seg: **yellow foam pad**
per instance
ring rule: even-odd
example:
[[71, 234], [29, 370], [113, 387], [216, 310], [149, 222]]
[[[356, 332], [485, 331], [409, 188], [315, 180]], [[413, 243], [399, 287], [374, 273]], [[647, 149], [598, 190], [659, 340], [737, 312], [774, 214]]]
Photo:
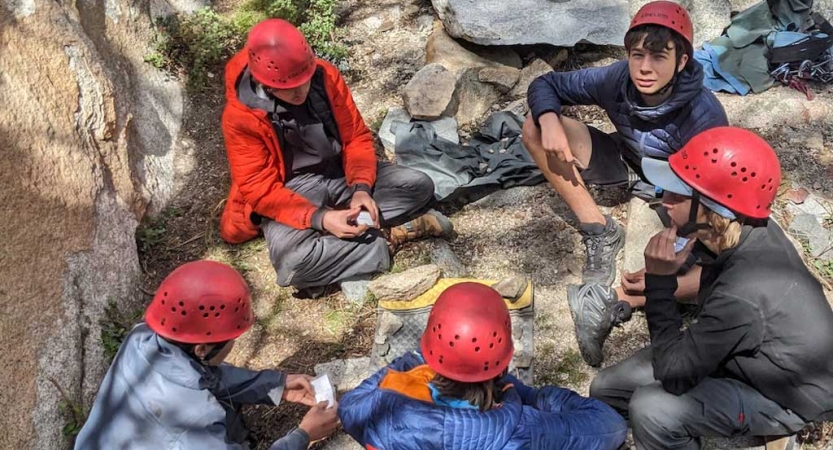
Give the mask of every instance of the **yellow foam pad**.
[[[441, 293], [451, 286], [464, 282], [474, 282], [490, 286], [498, 282], [493, 280], [484, 280], [460, 278], [441, 278], [434, 286], [424, 293], [410, 301], [395, 301], [391, 300], [378, 302], [380, 307], [387, 310], [400, 311], [417, 309], [429, 306], [434, 304]], [[533, 285], [531, 281], [527, 285], [526, 289], [519, 299], [513, 303], [508, 300], [504, 299], [508, 310], [518, 310], [523, 309], [531, 305], [533, 301]]]

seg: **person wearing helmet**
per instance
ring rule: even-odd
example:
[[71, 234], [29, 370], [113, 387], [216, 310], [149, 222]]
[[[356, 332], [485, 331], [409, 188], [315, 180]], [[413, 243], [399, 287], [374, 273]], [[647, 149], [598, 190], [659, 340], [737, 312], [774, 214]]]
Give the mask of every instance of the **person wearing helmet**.
[[240, 274], [227, 265], [211, 261], [195, 261], [180, 266], [163, 281], [146, 311], [144, 321], [135, 326], [124, 340], [100, 387], [87, 421], [76, 438], [75, 450], [148, 449], [248, 450], [247, 432], [239, 412], [242, 405], [251, 404], [277, 405], [283, 400], [312, 406], [298, 427], [269, 446], [273, 450], [305, 450], [311, 442], [325, 437], [337, 430], [338, 421], [335, 408], [327, 408], [326, 403], [316, 404], [309, 376], [288, 374], [273, 370], [253, 371], [223, 363], [237, 339], [249, 329], [254, 321], [249, 287]]
[[433, 197], [433, 182], [422, 172], [377, 160], [372, 138], [339, 71], [330, 63], [317, 58], [301, 32], [288, 22], [278, 19], [268, 19], [254, 26], [250, 32], [245, 47], [227, 63], [225, 75], [226, 103], [222, 118], [222, 126], [231, 175], [231, 189], [221, 218], [220, 233], [225, 241], [235, 244], [256, 238], [261, 229], [267, 242], [279, 285], [321, 291], [324, 286], [356, 276], [387, 270], [390, 266], [389, 242], [392, 246], [423, 236], [447, 236], [451, 231], [451, 221], [428, 207]]
[[[781, 180], [780, 164], [773, 149], [758, 135], [740, 128], [718, 127], [697, 135], [667, 161], [644, 160], [642, 167], [648, 180], [664, 190], [662, 201], [672, 221], [671, 227], [653, 236], [646, 247], [646, 314], [652, 345], [623, 362], [600, 372], [591, 384], [590, 396], [603, 400], [629, 418], [638, 449], [700, 449], [700, 437], [742, 435], [780, 437], [792, 435], [809, 423], [833, 419], [833, 314], [818, 281], [809, 272], [792, 243], [773, 220], [768, 220]], [[674, 295], [677, 285], [675, 274], [693, 249], [703, 270], [698, 296], [699, 311], [685, 330]], [[679, 236], [691, 239], [681, 248], [676, 244]], [[788, 448], [789, 440], [782, 438], [780, 445], [767, 448]]]
[[[633, 18], [624, 41], [628, 59], [605, 67], [544, 74], [532, 82], [528, 91], [529, 116], [523, 127], [523, 143], [547, 179], [576, 216], [586, 255], [582, 273], [582, 286], [569, 289], [570, 304], [577, 321], [577, 338], [588, 363], [595, 366], [601, 364], [601, 347], [609, 329], [600, 329], [602, 307], [596, 299], [595, 290], [604, 290], [611, 286], [616, 276], [616, 257], [625, 242], [624, 229], [611, 217], [603, 214], [587, 190], [586, 185], [618, 186], [632, 184], [637, 192], [654, 191], [643, 183], [641, 160], [643, 156], [666, 159], [700, 131], [729, 124], [724, 109], [714, 95], [703, 86], [703, 68], [692, 60], [693, 26], [687, 11], [679, 4], [668, 1], [654, 1], [643, 6]], [[617, 132], [609, 134], [562, 115], [562, 106], [597, 105], [606, 112]]]
[[569, 390], [551, 386], [538, 389], [526, 386], [507, 372], [514, 353], [510, 316], [504, 300], [494, 289], [478, 283], [463, 282], [446, 289], [435, 303], [421, 338], [420, 352], [404, 354], [342, 397], [339, 414], [345, 430], [366, 449], [433, 450], [477, 449], [488, 450], [527, 448], [544, 450], [577, 449], [614, 450], [625, 441], [627, 430], [626, 423], [616, 412], [600, 401], [583, 397]]

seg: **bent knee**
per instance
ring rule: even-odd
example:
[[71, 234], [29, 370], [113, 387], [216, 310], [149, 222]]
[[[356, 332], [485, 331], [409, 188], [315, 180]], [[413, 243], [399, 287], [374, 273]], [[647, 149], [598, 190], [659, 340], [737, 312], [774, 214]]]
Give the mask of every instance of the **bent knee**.
[[531, 113], [529, 113], [525, 121], [522, 130], [521, 140], [524, 146], [530, 151], [538, 151], [542, 149], [541, 144], [541, 136], [540, 131], [535, 124]]
[[684, 409], [680, 402], [680, 398], [664, 390], [661, 385], [657, 382], [638, 388], [634, 393], [629, 403], [629, 416], [634, 426], [669, 425], [679, 421], [680, 415]]

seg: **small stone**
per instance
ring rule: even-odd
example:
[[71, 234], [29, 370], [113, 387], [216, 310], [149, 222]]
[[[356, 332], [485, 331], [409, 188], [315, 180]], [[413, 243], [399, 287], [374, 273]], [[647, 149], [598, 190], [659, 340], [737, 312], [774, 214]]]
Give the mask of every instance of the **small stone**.
[[785, 193], [785, 197], [790, 201], [795, 204], [801, 204], [805, 201], [809, 194], [809, 190], [808, 192], [804, 187], [796, 189], [790, 189]]
[[479, 81], [493, 85], [502, 93], [507, 93], [512, 89], [519, 80], [520, 70], [510, 67], [505, 66], [503, 67], [485, 67], [478, 72], [478, 77]]
[[805, 144], [808, 149], [818, 151], [824, 151], [825, 149], [823, 134], [819, 131], [813, 131], [810, 135], [806, 137]]
[[518, 98], [525, 97], [530, 84], [537, 78], [542, 75], [550, 72], [554, 69], [541, 59], [534, 59], [532, 63], [522, 69], [519, 76], [519, 80], [512, 90], [509, 95], [513, 98]]
[[528, 285], [528, 280], [523, 276], [518, 275], [506, 278], [491, 286], [491, 287], [501, 294], [501, 296], [513, 302], [517, 301], [524, 293]]
[[379, 29], [383, 21], [380, 17], [376, 16], [370, 16], [362, 21], [367, 28], [371, 31], [375, 31]]
[[822, 189], [822, 185], [821, 182], [817, 181], [813, 183], [813, 189], [817, 190], [821, 190]]
[[457, 106], [455, 95], [457, 80], [454, 74], [441, 65], [437, 64], [429, 64], [418, 71], [405, 87], [403, 94], [406, 109], [412, 117], [422, 120], [435, 120], [444, 115], [453, 117]]
[[396, 26], [395, 25], [394, 21], [390, 19], [385, 19], [380, 25], [378, 29], [379, 32], [385, 32], [390, 30], [394, 28]]
[[363, 304], [366, 299], [371, 276], [361, 276], [353, 279], [341, 281], [340, 286], [342, 291], [347, 299], [356, 304]]
[[441, 275], [441, 270], [437, 265], [430, 264], [417, 267], [400, 273], [385, 275], [374, 280], [369, 284], [369, 289], [379, 301], [410, 301], [422, 294], [435, 285]]
[[[577, 261], [571, 261], [571, 262], [567, 264], [567, 271], [572, 274], [578, 276], [580, 276], [582, 272], [582, 265]], [[573, 251], [568, 249], [568, 253], [572, 253]]]
[[374, 342], [380, 345], [385, 343], [389, 337], [396, 333], [400, 329], [402, 328], [403, 324], [402, 320], [397, 316], [387, 311], [385, 311], [380, 315], [378, 320], [375, 338]]
[[432, 27], [434, 20], [434, 16], [427, 14], [418, 17], [416, 22], [421, 31], [422, 30]]

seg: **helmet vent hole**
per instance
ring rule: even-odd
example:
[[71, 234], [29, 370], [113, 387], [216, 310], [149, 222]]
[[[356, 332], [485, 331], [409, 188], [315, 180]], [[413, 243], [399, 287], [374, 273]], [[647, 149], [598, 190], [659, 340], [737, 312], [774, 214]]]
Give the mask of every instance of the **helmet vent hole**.
[[224, 310], [225, 309], [225, 305], [223, 303], [220, 307], [221, 310]]
[[476, 343], [477, 342], [477, 338], [472, 338], [472, 343]]
[[238, 304], [242, 303], [242, 299], [240, 298], [238, 298], [237, 301]]
[[747, 182], [748, 181], [748, 177], [743, 177], [742, 180], [743, 182]]
[[215, 318], [216, 318], [220, 317], [220, 313], [218, 312], [219, 313], [215, 313]]
[[762, 184], [761, 189], [764, 190], [766, 189], [766, 184]]
[[489, 346], [490, 349], [493, 349], [494, 347], [494, 343], [490, 343]]
[[167, 297], [168, 296], [168, 292], [164, 292], [163, 295]]
[[442, 355], [441, 355], [438, 360], [440, 364], [443, 364], [443, 359], [444, 359]]
[[502, 343], [502, 338], [499, 338], [498, 341], [499, 344]]
[[727, 197], [728, 198], [730, 199], [734, 197], [733, 196], [732, 194], [728, 194]]
[[731, 165], [731, 167], [735, 167], [737, 166], [737, 162], [733, 162], [729, 165]]
[[241, 329], [242, 327], [243, 326], [239, 325], [238, 324], [237, 329]]
[[181, 313], [182, 316], [186, 316], [187, 314], [185, 310], [182, 310]]
[[460, 338], [460, 336], [459, 335], [455, 335], [454, 338], [455, 340], [459, 340]]
[[199, 308], [200, 312], [201, 311], [205, 310], [205, 306], [204, 305], [200, 305]]
[[699, 179], [700, 177], [700, 175], [698, 174], [696, 174], [696, 178]]
[[761, 207], [762, 206], [758, 205], [757, 204], [756, 209], [760, 209]]
[[449, 341], [449, 345], [450, 347], [454, 347], [454, 343], [453, 341]]
[[210, 306], [209, 310], [212, 311], [214, 311], [216, 309], [215, 306]]
[[442, 336], [440, 333], [438, 336], [438, 340], [442, 340]]
[[210, 336], [212, 334], [211, 331], [207, 331], [206, 334], [208, 336]]
[[236, 314], [239, 310], [239, 307], [235, 307], [235, 312]]
[[769, 191], [772, 191], [773, 189], [773, 188], [771, 185], [769, 188]]
[[436, 326], [432, 327], [432, 332], [436, 332], [437, 330]]
[[497, 337], [497, 333], [495, 330], [492, 335], [493, 337]]
[[773, 181], [773, 180], [771, 177], [768, 181], [768, 183], [772, 183]]
[[495, 364], [495, 365], [499, 365], [500, 361], [496, 361]]
[[737, 172], [732, 172], [731, 175], [733, 177], [737, 176], [738, 175]]
[[163, 299], [162, 298], [161, 303], [164, 307], [165, 303], [165, 300]]
[[441, 330], [441, 323], [437, 325], [438, 330]]
[[717, 159], [716, 158], [712, 158], [711, 161], [713, 163], [717, 163]]
[[741, 170], [742, 173], [745, 173], [747, 171], [746, 167], [742, 167]]
[[676, 22], [672, 20], [672, 25], [676, 25]]
[[173, 332], [177, 332], [177, 328], [175, 327], [173, 327], [172, 330]]
[[689, 170], [690, 169], [690, 165], [686, 165], [685, 168], [685, 170]]
[[161, 321], [161, 325], [164, 326], [166, 322], [166, 320], [164, 317]]
[[203, 316], [204, 318], [208, 318], [209, 317], [209, 313], [204, 313]]
[[475, 352], [480, 352], [480, 347], [475, 347]]
[[752, 178], [756, 177], [756, 173], [755, 172], [751, 172], [750, 175]]
[[708, 151], [705, 151], [704, 153], [704, 157], [708, 157], [709, 154]]
[[717, 154], [718, 153], [718, 149], [716, 148], [715, 147], [712, 151], [713, 154]]
[[184, 302], [182, 301], [180, 301], [179, 304], [180, 307], [184, 307]]
[[176, 307], [173, 307], [172, 306], [171, 311], [175, 313], [176, 311]]

